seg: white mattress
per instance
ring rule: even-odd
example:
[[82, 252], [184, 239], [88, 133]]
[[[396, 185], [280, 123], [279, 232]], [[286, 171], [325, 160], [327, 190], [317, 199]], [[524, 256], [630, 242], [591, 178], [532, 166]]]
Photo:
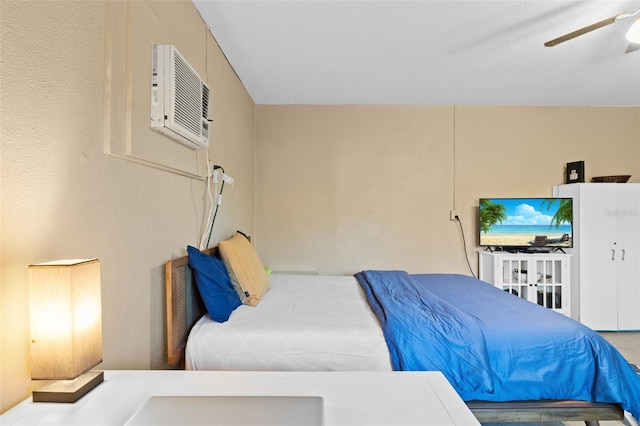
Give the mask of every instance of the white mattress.
[[186, 369], [195, 370], [342, 371], [392, 371], [387, 348], [379, 322], [369, 307], [361, 287], [353, 276], [294, 275], [275, 274], [270, 276], [270, 289], [255, 307], [243, 305], [236, 309], [226, 323], [214, 322], [206, 315], [198, 321], [191, 331], [186, 348]]

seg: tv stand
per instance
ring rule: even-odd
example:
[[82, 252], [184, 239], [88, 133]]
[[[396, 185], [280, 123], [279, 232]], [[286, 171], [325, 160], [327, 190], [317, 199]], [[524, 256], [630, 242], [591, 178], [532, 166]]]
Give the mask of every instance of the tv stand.
[[566, 315], [571, 316], [570, 295], [570, 263], [571, 255], [558, 253], [542, 252], [549, 248], [522, 247], [527, 251], [509, 252], [505, 251], [499, 252], [479, 251], [479, 278], [493, 285], [498, 288], [545, 307]]

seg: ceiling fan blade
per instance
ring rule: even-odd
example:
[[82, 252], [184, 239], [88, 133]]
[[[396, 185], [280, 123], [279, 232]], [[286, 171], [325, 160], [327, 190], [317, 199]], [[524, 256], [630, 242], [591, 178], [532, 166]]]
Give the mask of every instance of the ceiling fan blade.
[[618, 15], [605, 19], [590, 25], [569, 33], [557, 38], [544, 43], [545, 46], [551, 47], [564, 42], [585, 34], [595, 30], [614, 23], [618, 21], [621, 15]]
[[635, 52], [634, 51], [640, 50], [640, 44], [632, 43], [630, 43], [625, 51], [625, 55], [627, 53]]

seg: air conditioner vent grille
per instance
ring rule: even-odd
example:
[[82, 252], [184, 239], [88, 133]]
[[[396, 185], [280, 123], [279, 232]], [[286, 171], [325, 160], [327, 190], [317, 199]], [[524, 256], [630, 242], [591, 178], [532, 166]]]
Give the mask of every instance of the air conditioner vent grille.
[[202, 135], [208, 138], [209, 136], [209, 125], [208, 121], [209, 101], [209, 91], [208, 86], [202, 85], [202, 116], [203, 120], [202, 131]]
[[178, 55], [174, 55], [175, 67], [175, 121], [196, 134], [201, 134], [201, 123], [202, 111], [198, 111], [196, 108], [201, 106], [201, 86], [200, 78], [194, 73], [189, 65]]

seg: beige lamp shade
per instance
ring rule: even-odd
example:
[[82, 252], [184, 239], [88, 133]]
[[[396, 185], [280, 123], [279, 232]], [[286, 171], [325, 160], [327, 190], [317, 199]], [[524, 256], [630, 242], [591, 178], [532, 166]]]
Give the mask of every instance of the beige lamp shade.
[[31, 374], [33, 379], [73, 379], [100, 363], [102, 358], [101, 290], [100, 285], [100, 262], [96, 259], [75, 259], [42, 263], [28, 266], [30, 300], [31, 358]]

